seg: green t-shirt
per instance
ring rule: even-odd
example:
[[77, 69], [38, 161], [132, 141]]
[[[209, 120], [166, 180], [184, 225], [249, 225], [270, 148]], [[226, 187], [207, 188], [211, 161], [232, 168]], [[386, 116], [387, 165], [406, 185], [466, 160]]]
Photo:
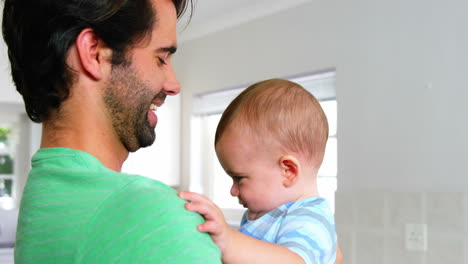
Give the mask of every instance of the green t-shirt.
[[63, 148], [39, 149], [32, 159], [32, 169], [29, 175], [21, 203], [15, 251], [15, 264], [35, 263], [165, 263], [221, 263], [221, 253], [208, 235], [197, 231], [196, 226], [203, 222], [203, 218], [199, 215], [185, 210], [184, 203], [173, 189], [157, 181], [138, 176], [114, 172], [106, 168], [93, 156], [85, 152]]

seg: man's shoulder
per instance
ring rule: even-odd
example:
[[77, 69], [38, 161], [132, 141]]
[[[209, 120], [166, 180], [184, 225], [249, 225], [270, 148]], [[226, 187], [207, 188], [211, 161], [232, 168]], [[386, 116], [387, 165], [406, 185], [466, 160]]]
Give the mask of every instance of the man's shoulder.
[[219, 259], [219, 252], [208, 235], [198, 232], [196, 227], [204, 221], [200, 215], [187, 211], [184, 207], [184, 201], [178, 197], [176, 191], [161, 183], [150, 179], [134, 176], [134, 180], [117, 190], [97, 208], [95, 215], [91, 220], [85, 231], [87, 233], [82, 253], [82, 260], [88, 262], [104, 263], [110, 260], [125, 263], [137, 260], [142, 262], [149, 261], [156, 263], [174, 258], [174, 264], [184, 260], [191, 261], [195, 258], [205, 258], [213, 260]]
[[109, 176], [117, 178], [122, 182], [117, 186], [116, 186], [109, 195], [106, 200], [104, 200], [99, 210], [115, 210], [115, 208], [121, 208], [131, 210], [138, 214], [146, 212], [148, 210], [134, 210], [138, 207], [145, 208], [150, 208], [153, 210], [156, 208], [161, 208], [165, 206], [174, 206], [183, 207], [184, 201], [178, 197], [176, 191], [172, 188], [165, 184], [156, 180], [147, 178], [142, 176], [123, 173], [117, 173]]
[[86, 152], [65, 148], [51, 148], [47, 149], [41, 149], [32, 157], [32, 168], [29, 174], [28, 183], [33, 188], [36, 184], [43, 185], [55, 185], [66, 188], [67, 187], [73, 188], [75, 191], [81, 188], [85, 190], [102, 189], [112, 192], [130, 191], [135, 189], [161, 192], [173, 191], [170, 187], [158, 181], [141, 176], [118, 172], [106, 168], [97, 158]]

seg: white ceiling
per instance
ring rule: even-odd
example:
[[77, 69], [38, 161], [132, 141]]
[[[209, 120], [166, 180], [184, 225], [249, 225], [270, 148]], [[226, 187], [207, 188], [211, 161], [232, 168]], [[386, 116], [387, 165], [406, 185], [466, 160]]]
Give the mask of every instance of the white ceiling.
[[194, 0], [195, 7], [192, 19], [186, 30], [182, 30], [186, 24], [186, 19], [182, 19], [179, 24], [179, 38], [181, 42], [193, 39], [243, 23], [261, 17], [275, 13], [285, 9], [293, 7], [312, 0]]

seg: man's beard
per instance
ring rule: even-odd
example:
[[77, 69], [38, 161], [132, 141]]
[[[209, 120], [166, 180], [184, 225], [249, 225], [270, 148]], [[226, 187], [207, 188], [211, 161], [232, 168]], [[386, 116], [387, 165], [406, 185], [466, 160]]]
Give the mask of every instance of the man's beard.
[[148, 112], [151, 102], [155, 96], [144, 82], [138, 78], [137, 74], [130, 62], [125, 62], [119, 65], [113, 65], [112, 67], [110, 80], [104, 94], [104, 101], [111, 119], [114, 130], [124, 147], [130, 152], [134, 152], [140, 148], [150, 146], [155, 140], [155, 128], [151, 127], [148, 121]]

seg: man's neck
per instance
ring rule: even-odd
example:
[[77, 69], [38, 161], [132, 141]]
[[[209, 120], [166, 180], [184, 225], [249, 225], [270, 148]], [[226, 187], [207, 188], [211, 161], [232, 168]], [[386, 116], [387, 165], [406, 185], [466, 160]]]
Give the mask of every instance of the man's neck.
[[44, 121], [43, 126], [41, 148], [54, 148], [58, 147], [74, 149], [86, 152], [94, 156], [106, 167], [112, 170], [120, 172], [123, 163], [128, 156], [128, 152], [113, 133], [113, 130], [103, 129], [103, 124], [93, 124], [92, 118], [84, 118], [79, 119], [78, 123], [72, 122], [77, 119], [70, 118], [66, 121], [60, 122], [59, 120], [51, 121]]

